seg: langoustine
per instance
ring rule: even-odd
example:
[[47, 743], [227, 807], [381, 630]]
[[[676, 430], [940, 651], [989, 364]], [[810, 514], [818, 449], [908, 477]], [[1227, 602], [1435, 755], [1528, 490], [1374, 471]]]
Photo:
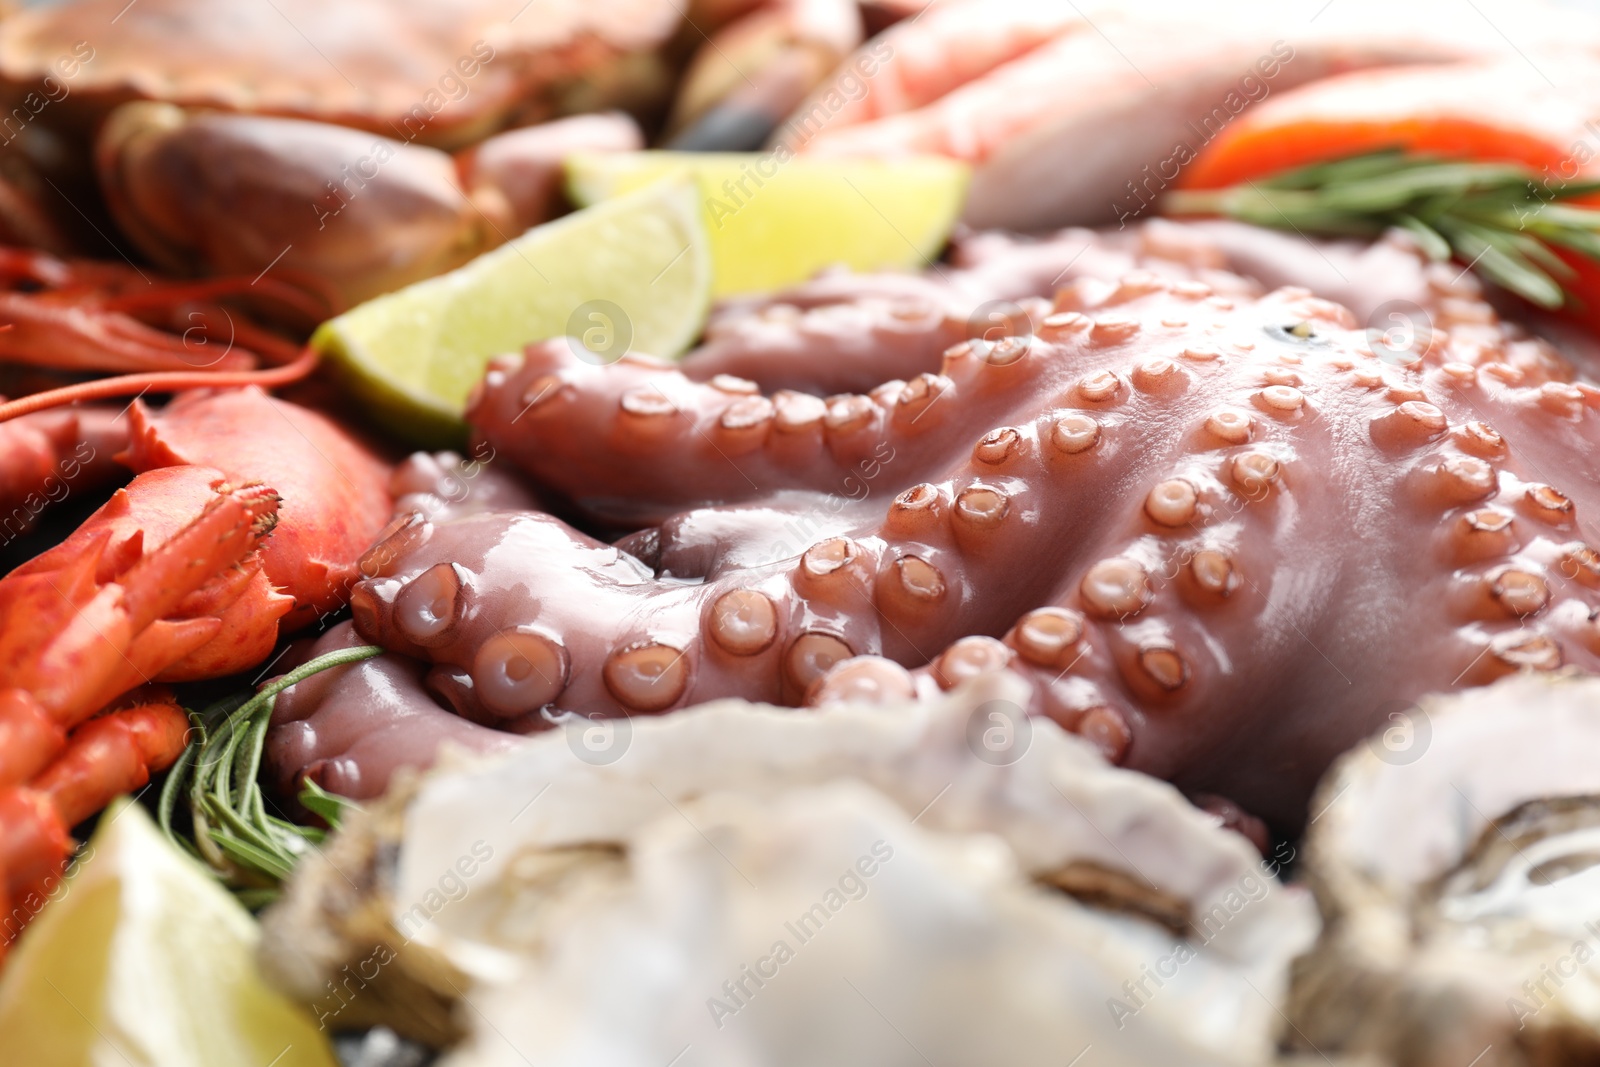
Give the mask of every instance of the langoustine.
[[[1139, 217], [1218, 134], [1277, 94], [1353, 69], [1502, 58], [1525, 63], [1529, 51], [1546, 59], [1565, 53], [1581, 61], [1600, 43], [1600, 24], [1586, 13], [1538, 4], [1481, 5], [1477, 18], [1463, 18], [1452, 4], [1339, 3], [1309, 16], [1271, 3], [1050, 4], [1031, 0], [963, 0], [932, 5], [925, 16], [892, 27], [860, 52], [895, 57], [849, 98], [829, 86], [804, 102], [782, 129], [789, 143], [807, 153], [875, 157], [931, 152], [972, 161], [976, 171], [964, 218], [975, 226], [1032, 229], [1069, 223], [1099, 224]], [[1515, 46], [1496, 26], [1513, 20], [1522, 35]]]
[[1219, 793], [1290, 829], [1325, 764], [1382, 719], [1387, 702], [1486, 680], [1518, 667], [1595, 666], [1590, 616], [1596, 560], [1575, 520], [1591, 505], [1595, 396], [1553, 349], [1500, 322], [1467, 280], [1429, 276], [1436, 328], [1418, 351], [1378, 357], [1346, 309], [1292, 289], [1255, 299], [1141, 271], [1112, 284], [1083, 280], [1063, 292], [1035, 335], [960, 343], [921, 375], [826, 400], [725, 379], [699, 383], [646, 359], [580, 365], [561, 344], [537, 346], [491, 371], [471, 417], [488, 442], [594, 521], [646, 527], [609, 546], [547, 515], [492, 513], [400, 524], [353, 595], [361, 636], [430, 663], [427, 688], [467, 718], [526, 731], [561, 715], [653, 714], [727, 694], [786, 702], [932, 691], [988, 669], [1014, 668], [1035, 681], [1032, 709], [1094, 739], [1113, 760], [1169, 778], [1195, 793]]

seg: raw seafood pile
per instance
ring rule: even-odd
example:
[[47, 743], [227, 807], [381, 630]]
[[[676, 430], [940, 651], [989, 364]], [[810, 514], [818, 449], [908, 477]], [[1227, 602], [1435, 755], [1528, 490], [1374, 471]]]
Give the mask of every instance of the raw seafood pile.
[[[255, 908], [289, 885], [268, 950], [273, 979], [336, 1030], [391, 1026], [459, 1063], [931, 1062], [924, 1046], [957, 1060], [1262, 1063], [1287, 1050], [1421, 1064], [1577, 1062], [1600, 1046], [1588, 981], [1566, 973], [1596, 927], [1584, 745], [1600, 646], [1597, 429], [1599, 20], [1539, 6], [1341, 3], [1302, 14], [1267, 4], [711, 0], [570, 6], [485, 0], [451, 12], [404, 0], [335, 5], [73, 0], [0, 18], [0, 172], [0, 506], [7, 566], [0, 594], [0, 951], [45, 907], [69, 909], [39, 939], [94, 935], [66, 871], [85, 825], [114, 795], [148, 790], [159, 827]], [[795, 954], [763, 939], [814, 901], [851, 935]], [[792, 269], [780, 290], [739, 274], [756, 261]], [[815, 1026], [846, 992], [862, 1025]], [[1399, 807], [1418, 812], [1404, 834], [1381, 825]], [[462, 451], [405, 453], [443, 436]]]

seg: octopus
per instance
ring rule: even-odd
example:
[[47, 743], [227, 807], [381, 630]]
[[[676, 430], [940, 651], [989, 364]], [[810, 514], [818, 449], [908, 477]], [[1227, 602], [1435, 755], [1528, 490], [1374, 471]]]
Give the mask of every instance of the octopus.
[[[1600, 542], [1579, 523], [1600, 503], [1600, 396], [1553, 346], [1500, 319], [1470, 278], [1428, 268], [1396, 241], [1333, 254], [1411, 258], [1411, 283], [1429, 323], [1410, 348], [1393, 349], [1347, 307], [1290, 284], [1269, 291], [1227, 268], [1243, 255], [1215, 232], [1164, 223], [1090, 242], [1094, 274], [1071, 267], [1051, 300], [1037, 296], [1071, 239], [1022, 244], [927, 278], [865, 278], [852, 298], [839, 279], [818, 278], [802, 294], [727, 313], [681, 367], [637, 354], [597, 367], [556, 340], [495, 361], [474, 396], [468, 416], [483, 446], [533, 480], [551, 511], [458, 505], [399, 516], [364, 561], [352, 599], [353, 633], [423, 667], [405, 698], [493, 729], [527, 733], [570, 718], [654, 715], [728, 696], [791, 705], [928, 697], [990, 671], [1027, 679], [1026, 709], [1092, 741], [1109, 761], [1168, 779], [1192, 795], [1217, 795], [1289, 832], [1305, 822], [1310, 791], [1333, 758], [1424, 694], [1484, 684], [1513, 671], [1600, 667]], [[285, 778], [316, 762], [334, 787], [360, 776], [361, 763], [318, 730], [325, 708], [290, 691], [281, 703], [270, 754]], [[961, 319], [985, 288], [1017, 302], [998, 325]], [[853, 317], [891, 335], [868, 342], [837, 327]], [[1368, 314], [1372, 293], [1339, 294]], [[765, 345], [775, 359], [740, 358]]]

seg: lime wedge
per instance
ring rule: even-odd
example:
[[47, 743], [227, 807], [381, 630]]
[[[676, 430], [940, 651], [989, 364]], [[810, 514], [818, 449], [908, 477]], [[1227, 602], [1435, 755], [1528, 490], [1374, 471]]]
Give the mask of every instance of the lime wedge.
[[140, 806], [125, 802], [107, 812], [76, 869], [21, 937], [0, 979], [0, 1060], [30, 1067], [213, 1067], [236, 1064], [282, 1067], [335, 1067], [337, 1060], [311, 1017], [265, 984], [254, 964], [257, 924], [238, 902], [198, 865], [169, 845]]
[[857, 270], [922, 267], [940, 253], [963, 207], [970, 171], [964, 163], [937, 157], [873, 160], [789, 158], [780, 152], [758, 154], [688, 153], [657, 151], [575, 155], [566, 161], [569, 195], [580, 205], [592, 205], [639, 189], [668, 175], [688, 170], [699, 182], [714, 267], [713, 297], [769, 291], [805, 280], [824, 267], [841, 264]]
[[451, 272], [375, 298], [321, 325], [312, 340], [377, 421], [419, 444], [440, 445], [458, 442], [464, 431], [461, 416], [468, 395], [491, 357], [546, 338], [567, 335], [581, 338], [599, 362], [610, 362], [628, 350], [669, 358], [679, 355], [698, 337], [709, 304], [711, 279], [708, 244], [693, 183], [683, 179], [661, 184], [535, 228]]

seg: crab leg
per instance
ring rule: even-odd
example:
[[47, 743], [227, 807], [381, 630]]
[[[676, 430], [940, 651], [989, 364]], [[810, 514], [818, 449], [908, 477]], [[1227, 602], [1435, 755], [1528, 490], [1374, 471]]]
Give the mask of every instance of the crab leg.
[[182, 709], [169, 699], [134, 706], [105, 715], [77, 728], [53, 763], [25, 786], [0, 787], [0, 904], [7, 908], [0, 920], [0, 954], [40, 905], [65, 867], [74, 847], [70, 829], [104, 807], [114, 797], [143, 787], [152, 774], [168, 768], [188, 743], [189, 722]]

